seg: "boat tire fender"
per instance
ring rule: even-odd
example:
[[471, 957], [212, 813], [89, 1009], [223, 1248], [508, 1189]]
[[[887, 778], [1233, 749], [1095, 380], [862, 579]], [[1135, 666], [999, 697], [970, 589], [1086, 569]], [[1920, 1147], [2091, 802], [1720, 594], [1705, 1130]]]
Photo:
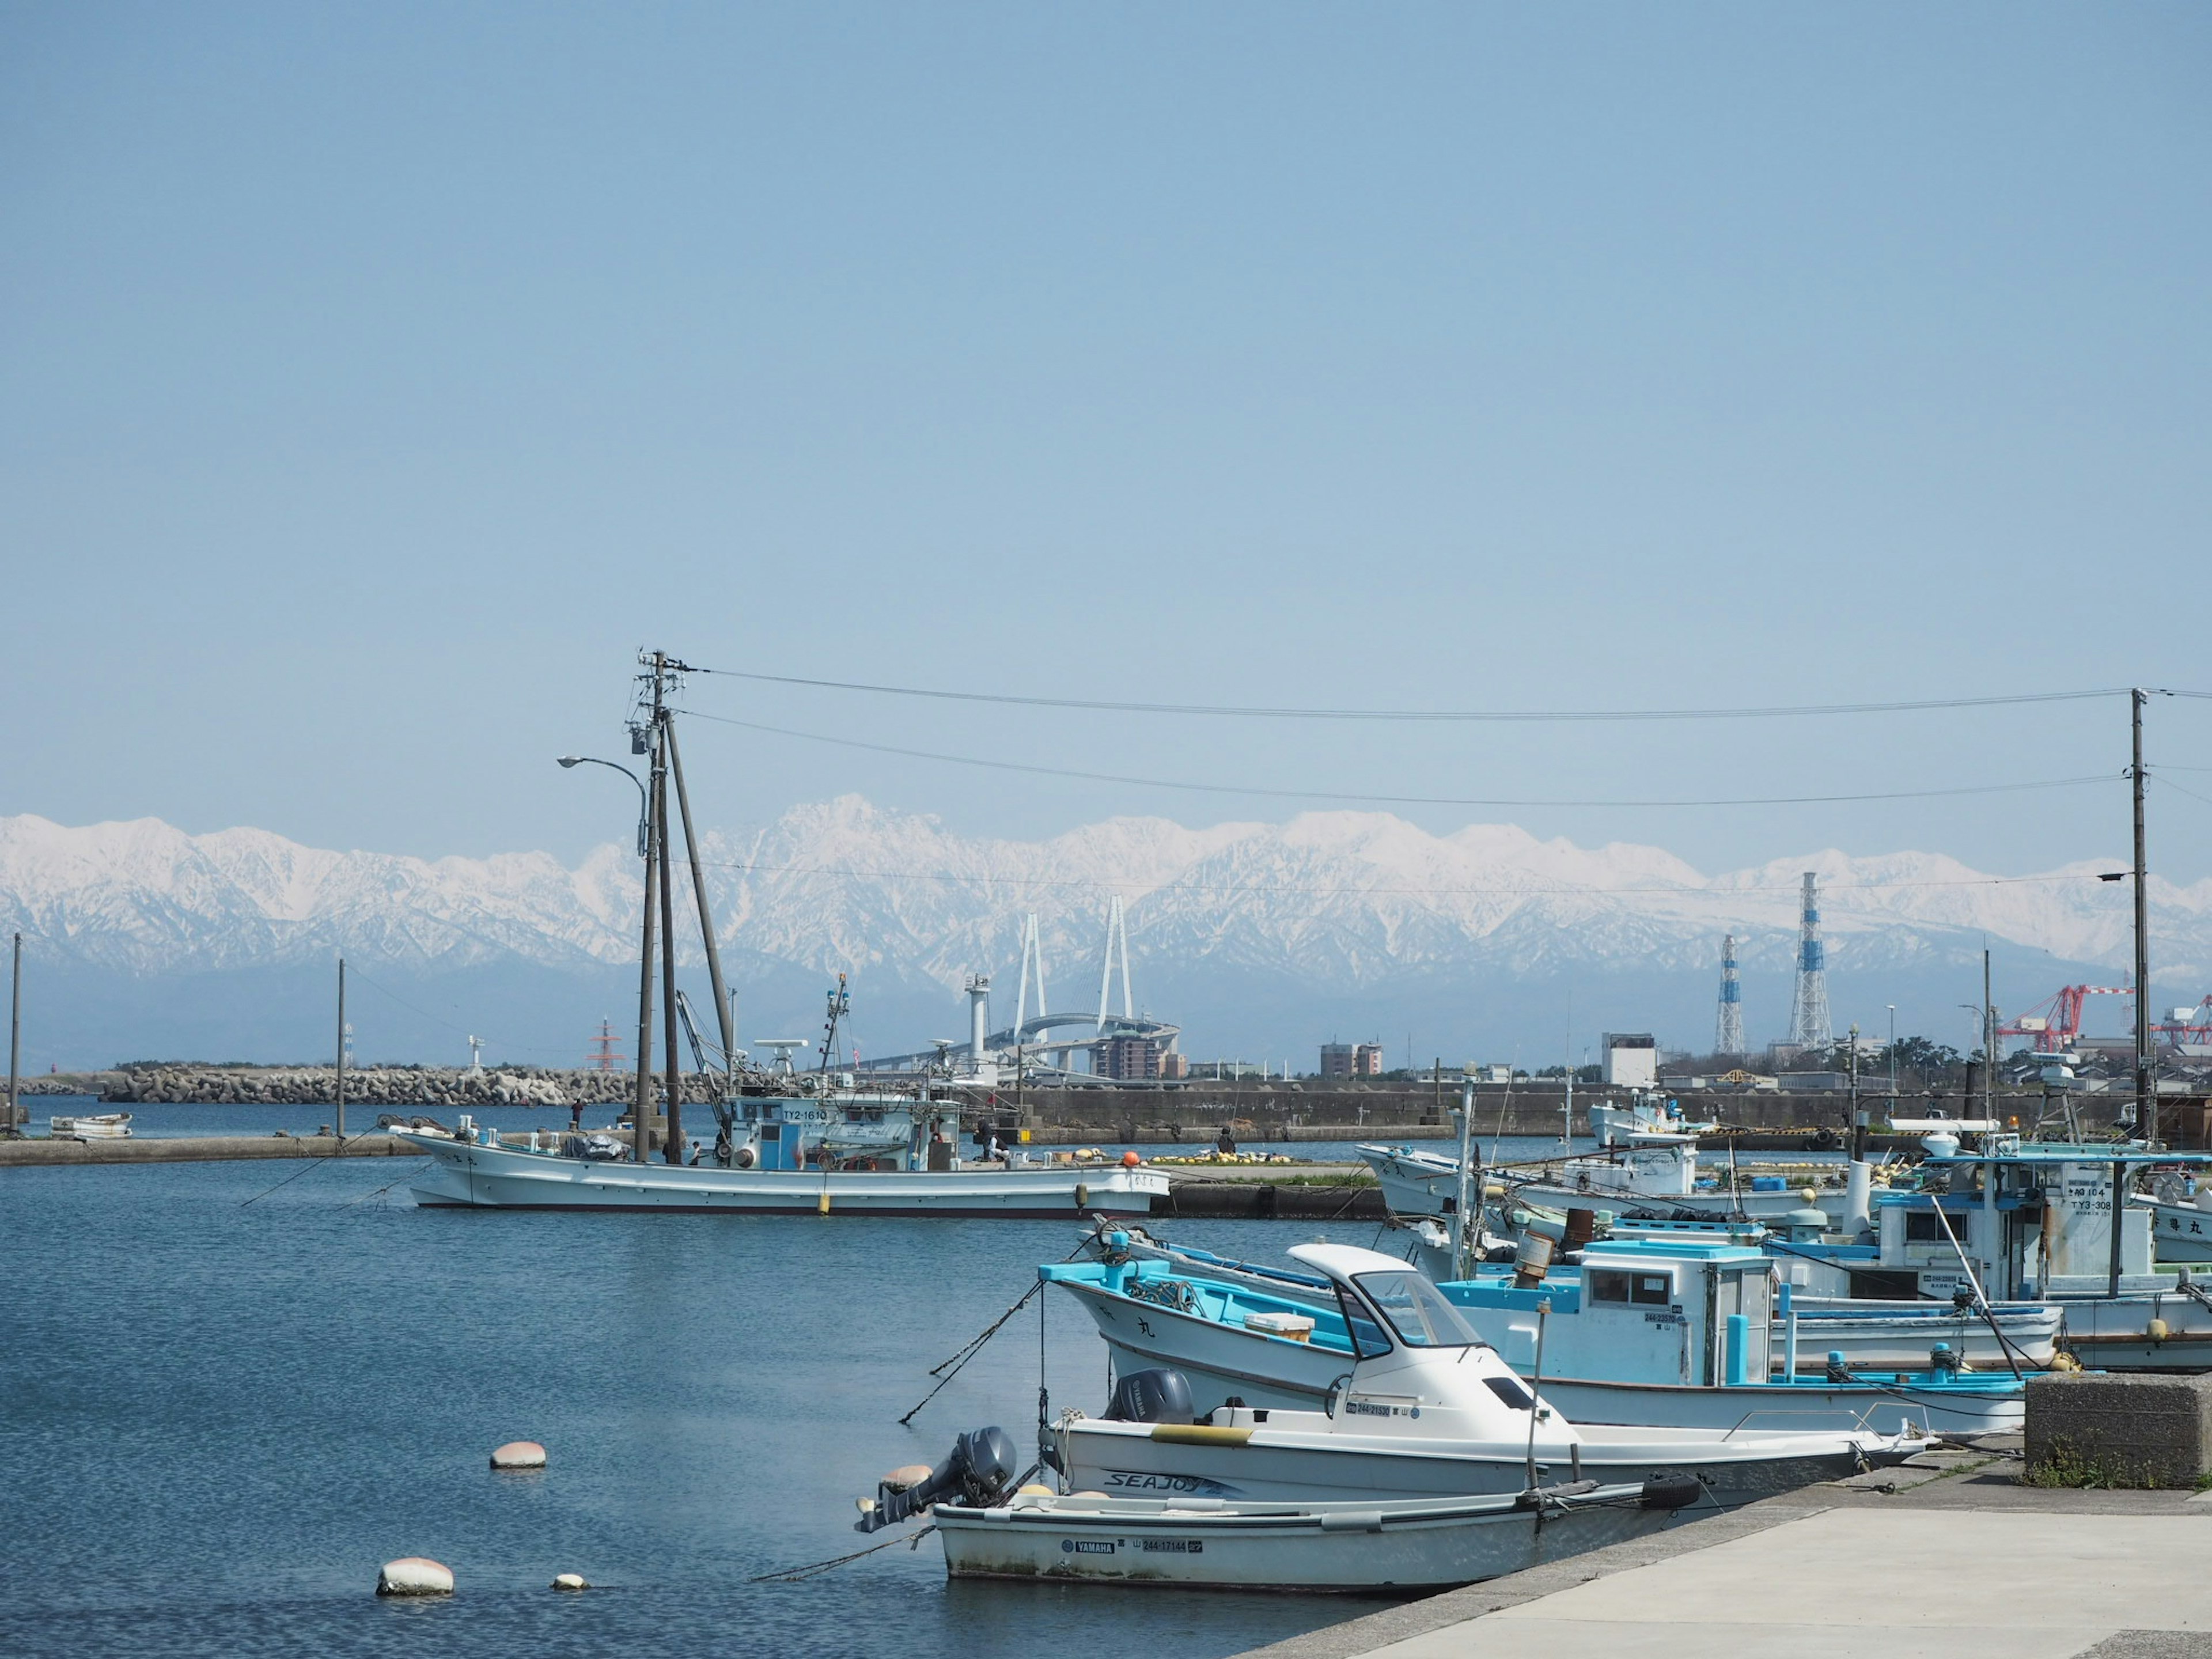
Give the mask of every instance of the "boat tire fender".
[[1680, 1471], [1666, 1471], [1650, 1476], [1644, 1482], [1640, 1501], [1644, 1508], [1669, 1510], [1683, 1510], [1706, 1497], [1705, 1488], [1693, 1475]]

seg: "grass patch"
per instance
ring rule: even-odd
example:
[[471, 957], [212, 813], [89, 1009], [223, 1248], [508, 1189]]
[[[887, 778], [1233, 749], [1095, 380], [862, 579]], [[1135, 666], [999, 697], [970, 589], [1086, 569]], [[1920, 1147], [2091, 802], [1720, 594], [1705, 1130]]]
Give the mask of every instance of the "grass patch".
[[[2082, 1450], [2066, 1440], [2055, 1441], [2043, 1457], [2022, 1474], [2023, 1484], [2050, 1489], [2159, 1490], [2169, 1485], [2149, 1466]], [[2212, 1474], [2197, 1480], [2195, 1490], [2206, 1490], [2212, 1483]]]

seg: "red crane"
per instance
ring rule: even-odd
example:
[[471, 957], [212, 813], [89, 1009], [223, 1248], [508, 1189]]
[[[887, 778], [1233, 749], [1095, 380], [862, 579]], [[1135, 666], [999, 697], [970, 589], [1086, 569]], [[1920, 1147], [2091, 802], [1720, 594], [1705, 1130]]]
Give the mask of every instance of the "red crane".
[[2070, 1048], [2080, 1036], [2084, 1002], [2088, 997], [2101, 995], [2133, 997], [2132, 988], [2076, 985], [2062, 988], [2056, 994], [2009, 1024], [1998, 1026], [1998, 1036], [2029, 1039], [2033, 1051], [2039, 1054], [2060, 1054]]

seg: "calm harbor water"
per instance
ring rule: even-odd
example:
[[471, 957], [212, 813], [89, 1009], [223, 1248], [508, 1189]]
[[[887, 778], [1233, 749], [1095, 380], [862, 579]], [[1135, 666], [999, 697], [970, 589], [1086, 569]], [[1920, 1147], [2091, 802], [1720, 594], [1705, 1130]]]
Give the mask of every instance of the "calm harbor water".
[[[0, 1521], [14, 1570], [0, 1608], [0, 1651], [11, 1656], [790, 1654], [1224, 1656], [1366, 1610], [1338, 1599], [946, 1583], [935, 1541], [889, 1550], [805, 1583], [750, 1583], [752, 1576], [857, 1549], [852, 1500], [894, 1465], [940, 1458], [957, 1431], [995, 1421], [1032, 1442], [1041, 1336], [1033, 1304], [906, 1430], [896, 1420], [932, 1386], [928, 1370], [1003, 1311], [1077, 1237], [1073, 1225], [1039, 1223], [508, 1214], [417, 1211], [393, 1182], [414, 1165], [382, 1160], [0, 1170], [0, 1224], [14, 1276], [0, 1357]], [[1054, 1406], [1103, 1407], [1104, 1351], [1081, 1312], [1048, 1298], [1042, 1343]], [[380, 1602], [370, 1594], [380, 1562], [426, 1553], [455, 1568], [460, 1594], [439, 1604]], [[1175, 1236], [1222, 1251], [1268, 1258], [1316, 1230], [1274, 1224], [1182, 1223]], [[516, 1437], [544, 1440], [552, 1462], [542, 1475], [492, 1476], [489, 1449]], [[581, 1571], [599, 1588], [577, 1597], [544, 1588], [557, 1571]], [[242, 1128], [264, 1109], [193, 1109]], [[1339, 1242], [1372, 1243], [1373, 1226], [1318, 1229]]]

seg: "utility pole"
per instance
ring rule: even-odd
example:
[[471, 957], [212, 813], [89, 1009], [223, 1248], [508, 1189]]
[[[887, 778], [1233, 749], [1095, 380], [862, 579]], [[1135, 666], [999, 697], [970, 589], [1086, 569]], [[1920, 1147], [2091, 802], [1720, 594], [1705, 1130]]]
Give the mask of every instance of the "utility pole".
[[19, 1135], [21, 1120], [19, 1103], [21, 994], [22, 936], [18, 931], [13, 936], [13, 964], [11, 985], [11, 1022], [6, 1137], [12, 1138]]
[[726, 1071], [734, 1083], [734, 1018], [726, 985], [709, 906], [698, 844], [694, 828], [672, 719], [666, 725], [665, 738], [700, 921], [710, 980], [719, 1017]]
[[1983, 1026], [1984, 1120], [1993, 1124], [1996, 1121], [1994, 1104], [1994, 1081], [1996, 1062], [1997, 1021], [1991, 994], [1991, 960], [1990, 950], [1985, 946], [1984, 953], [1984, 979]]
[[344, 1109], [345, 1099], [346, 1042], [347, 1025], [345, 1013], [346, 973], [344, 959], [341, 955], [337, 963], [337, 1021], [334, 1129], [341, 1144], [345, 1137]]
[[[2135, 1076], [2137, 1129], [2147, 1145], [2155, 1146], [2159, 1139], [2158, 1111], [2152, 1068], [2147, 927], [2147, 886], [2142, 723], [2147, 694], [2141, 687], [2130, 690], [2132, 754], [2131, 766], [2133, 836], [2135, 1021], [2136, 1044]], [[2116, 1225], [2119, 1212], [2116, 1196], [2114, 1214]]]
[[[662, 876], [659, 895], [665, 1060], [666, 1113], [667, 1131], [662, 1153], [667, 1164], [683, 1164], [680, 1087], [680, 1059], [677, 1042], [677, 1019], [672, 908], [673, 872], [670, 849], [666, 752], [666, 716], [662, 708], [661, 690], [665, 677], [656, 672], [654, 718], [663, 734], [661, 761], [653, 773], [657, 846]], [[656, 669], [665, 660], [656, 653]]]
[[[653, 823], [655, 814], [653, 793], [647, 790], [638, 1021], [637, 1070], [633, 1103], [634, 1133], [634, 1161], [641, 1165], [649, 1161], [651, 1140], [652, 1016], [656, 918], [658, 861]], [[655, 729], [647, 740], [657, 767], [659, 734]]]

